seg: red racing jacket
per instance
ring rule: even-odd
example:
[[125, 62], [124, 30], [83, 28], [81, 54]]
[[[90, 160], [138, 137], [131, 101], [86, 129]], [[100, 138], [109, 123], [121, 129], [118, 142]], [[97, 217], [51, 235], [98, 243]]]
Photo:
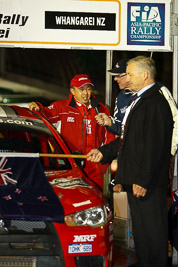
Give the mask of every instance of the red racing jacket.
[[[61, 135], [69, 148], [71, 152], [78, 151], [83, 154], [87, 154], [92, 148], [98, 148], [105, 144], [109, 143], [116, 138], [114, 135], [108, 131], [106, 127], [98, 125], [95, 118], [96, 114], [97, 114], [96, 109], [100, 112], [105, 113], [109, 116], [109, 112], [108, 108], [101, 103], [96, 101], [96, 100], [92, 94], [91, 99], [91, 108], [87, 110], [83, 108], [83, 113], [82, 109], [77, 107], [76, 102], [72, 94], [70, 94], [68, 99], [61, 100], [53, 102], [50, 106], [44, 107], [39, 103], [41, 108], [41, 112], [53, 125]], [[103, 185], [103, 178], [109, 164], [93, 163], [86, 160], [85, 163], [84, 170], [88, 177], [95, 181], [102, 189]], [[91, 134], [89, 139], [87, 139], [87, 131], [86, 122], [88, 125], [88, 120], [91, 128]]]

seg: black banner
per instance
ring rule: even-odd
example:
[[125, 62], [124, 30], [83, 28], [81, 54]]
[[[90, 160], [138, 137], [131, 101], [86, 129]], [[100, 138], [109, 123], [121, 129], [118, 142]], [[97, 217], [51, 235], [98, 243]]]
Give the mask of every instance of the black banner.
[[100, 13], [70, 12], [45, 11], [45, 29], [60, 29], [81, 30], [88, 30], [111, 31], [115, 31], [116, 26], [116, 14], [112, 13], [108, 14], [109, 13]]

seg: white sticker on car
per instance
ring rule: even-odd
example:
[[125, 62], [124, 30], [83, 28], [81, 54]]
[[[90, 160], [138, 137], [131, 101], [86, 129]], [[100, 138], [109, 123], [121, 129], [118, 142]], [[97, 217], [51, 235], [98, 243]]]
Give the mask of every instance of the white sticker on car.
[[96, 234], [92, 234], [94, 235], [74, 235], [73, 243], [74, 242], [87, 242], [85, 241], [93, 242], [96, 237]]
[[86, 201], [85, 201], [77, 203], [73, 203], [73, 206], [76, 207], [83, 206], [84, 205], [91, 204], [91, 202], [92, 201], [88, 200]]
[[91, 253], [92, 251], [92, 244], [90, 243], [86, 243], [88, 244], [69, 244], [68, 248], [68, 252], [69, 254], [76, 253]]
[[72, 179], [66, 178], [56, 178], [58, 179], [54, 179], [51, 183], [50, 181], [51, 185], [56, 186], [60, 188], [67, 189], [78, 186], [83, 187], [93, 188], [91, 187], [93, 186], [91, 186], [84, 181], [83, 179], [79, 178], [70, 178]]
[[2, 118], [4, 119], [0, 119], [0, 123], [14, 124], [21, 125], [30, 126], [28, 125], [33, 126], [33, 123], [28, 121], [21, 120], [19, 119], [20, 120], [14, 119], [16, 120], [10, 119], [6, 119]]

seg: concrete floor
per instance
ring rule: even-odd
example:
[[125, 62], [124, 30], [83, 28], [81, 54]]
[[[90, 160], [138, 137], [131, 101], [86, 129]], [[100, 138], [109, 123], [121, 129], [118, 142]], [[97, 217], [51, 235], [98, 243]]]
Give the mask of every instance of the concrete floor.
[[114, 242], [114, 262], [113, 267], [126, 267], [127, 265], [136, 263], [137, 259], [136, 260], [135, 250], [133, 249], [127, 249], [127, 248], [122, 246], [116, 239]]
[[[113, 259], [114, 257], [113, 267], [126, 267], [130, 264], [133, 264], [137, 262], [136, 253], [135, 255], [135, 250], [131, 248], [128, 248], [122, 245], [118, 240], [114, 240], [114, 250]], [[168, 267], [175, 267], [178, 265], [172, 265], [172, 260], [173, 259], [169, 258], [169, 263]]]

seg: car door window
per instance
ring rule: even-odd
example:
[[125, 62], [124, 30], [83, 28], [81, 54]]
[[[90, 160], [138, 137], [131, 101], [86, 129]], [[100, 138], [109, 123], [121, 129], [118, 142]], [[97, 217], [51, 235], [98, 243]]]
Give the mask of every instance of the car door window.
[[53, 136], [50, 136], [46, 134], [38, 132], [22, 132], [11, 130], [5, 130], [1, 130], [0, 137], [0, 152], [13, 152], [38, 153], [43, 155], [45, 154], [49, 154], [49, 156], [41, 157], [40, 158], [43, 167], [45, 171], [48, 170], [66, 170], [71, 169], [71, 166], [67, 158], [51, 157], [50, 156], [50, 155], [55, 154], [64, 154], [64, 153], [59, 145], [55, 140]]

